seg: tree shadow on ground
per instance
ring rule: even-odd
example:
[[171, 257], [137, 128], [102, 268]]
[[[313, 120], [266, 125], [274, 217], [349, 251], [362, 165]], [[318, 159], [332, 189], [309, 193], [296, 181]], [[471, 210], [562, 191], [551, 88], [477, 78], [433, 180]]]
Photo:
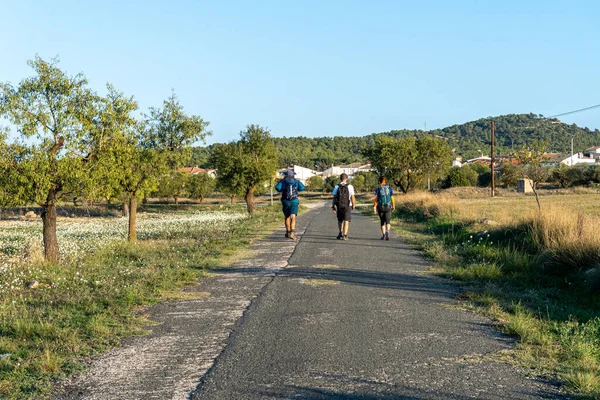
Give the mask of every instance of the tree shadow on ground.
[[457, 295], [459, 291], [456, 287], [446, 284], [439, 278], [428, 275], [416, 275], [400, 273], [375, 272], [364, 270], [346, 268], [342, 269], [332, 268], [291, 266], [280, 270], [274, 270], [258, 266], [256, 267], [217, 267], [213, 271], [220, 274], [231, 274], [264, 275], [268, 273], [273, 273], [280, 277], [310, 279], [328, 280], [360, 286], [399, 290], [433, 294], [437, 295], [430, 298], [423, 298], [419, 301], [440, 302], [440, 296], [450, 299]]
[[[433, 388], [419, 388], [402, 385], [387, 383], [359, 377], [349, 377], [336, 374], [321, 374], [317, 378], [323, 383], [318, 385], [294, 384], [281, 385], [250, 389], [253, 394], [262, 398], [281, 399], [324, 400], [414, 400], [436, 399], [463, 400], [478, 398], [495, 399], [533, 398], [542, 399], [559, 399], [556, 392], [543, 389], [538, 387], [527, 390], [511, 391], [505, 394], [498, 391], [491, 393], [472, 393], [460, 394], [437, 390]], [[332, 389], [337, 386], [346, 389]]]

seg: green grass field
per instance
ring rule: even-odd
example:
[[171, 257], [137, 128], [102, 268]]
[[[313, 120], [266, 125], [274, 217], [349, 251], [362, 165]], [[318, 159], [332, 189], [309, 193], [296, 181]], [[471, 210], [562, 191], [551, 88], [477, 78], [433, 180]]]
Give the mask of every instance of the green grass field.
[[[127, 219], [120, 217], [60, 217], [58, 223], [58, 235], [62, 258], [58, 265], [43, 263], [40, 220], [11, 219], [0, 222], [0, 398], [21, 399], [38, 399], [48, 393], [53, 382], [81, 369], [81, 360], [118, 344], [121, 338], [132, 335], [143, 335], [152, 324], [139, 312], [140, 308], [166, 298], [179, 298], [180, 289], [197, 281], [210, 266], [214, 266], [242, 251], [250, 241], [270, 232], [281, 220], [278, 204], [274, 207], [260, 207], [254, 217], [250, 218], [243, 207], [169, 206], [152, 205], [139, 214], [138, 231], [139, 241], [135, 244], [126, 243]], [[27, 288], [33, 282], [37, 282], [36, 288]]]

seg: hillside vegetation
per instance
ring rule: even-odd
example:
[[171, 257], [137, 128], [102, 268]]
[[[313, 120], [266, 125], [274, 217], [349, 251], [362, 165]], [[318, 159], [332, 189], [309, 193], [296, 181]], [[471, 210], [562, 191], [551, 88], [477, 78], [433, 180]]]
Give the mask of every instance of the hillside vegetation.
[[[570, 153], [571, 135], [574, 135], [574, 151], [579, 152], [593, 146], [600, 145], [600, 129], [593, 130], [563, 123], [556, 119], [550, 119], [534, 114], [510, 114], [496, 117], [490, 117], [426, 132], [422, 130], [395, 130], [367, 135], [362, 137], [330, 137], [310, 138], [304, 137], [274, 138], [282, 167], [292, 164], [296, 164], [311, 168], [324, 169], [333, 164], [341, 164], [361, 161], [365, 161], [364, 150], [374, 143], [375, 137], [379, 135], [398, 137], [432, 135], [444, 138], [452, 149], [454, 157], [460, 155], [466, 158], [472, 158], [489, 151], [490, 137], [490, 122], [495, 121], [497, 154], [508, 154], [512, 148], [517, 149], [524, 145], [529, 146], [534, 140], [547, 141], [548, 151]], [[208, 160], [213, 146], [194, 148], [193, 164], [204, 167], [210, 167]]]

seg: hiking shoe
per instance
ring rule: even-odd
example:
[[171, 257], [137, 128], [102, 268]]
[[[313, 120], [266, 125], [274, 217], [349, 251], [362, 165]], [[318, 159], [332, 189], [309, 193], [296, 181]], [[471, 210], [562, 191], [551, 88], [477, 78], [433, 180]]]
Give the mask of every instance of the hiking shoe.
[[294, 232], [290, 232], [288, 238], [293, 239], [291, 240], [295, 240], [296, 238], [295, 234]]
[[346, 235], [344, 235], [343, 238], [343, 240], [348, 240], [348, 236]]
[[288, 238], [289, 238], [289, 232], [286, 232], [285, 237]]
[[389, 233], [386, 233], [385, 238], [385, 240], [389, 240]]
[[343, 238], [343, 234], [340, 232], [337, 236], [337, 238], [338, 240], [342, 240]]
[[383, 237], [380, 238], [380, 240], [385, 240], [386, 239], [386, 235], [385, 234], [381, 236]]

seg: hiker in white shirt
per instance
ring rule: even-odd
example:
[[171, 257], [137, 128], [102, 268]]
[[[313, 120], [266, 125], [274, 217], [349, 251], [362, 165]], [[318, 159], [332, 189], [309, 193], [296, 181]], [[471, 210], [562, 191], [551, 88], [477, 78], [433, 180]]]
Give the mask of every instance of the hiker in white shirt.
[[348, 177], [344, 172], [340, 177], [341, 181], [338, 185], [335, 186], [332, 193], [333, 195], [332, 210], [337, 216], [339, 233], [337, 237], [338, 240], [348, 240], [348, 236], [347, 236], [349, 225], [351, 221], [351, 213], [355, 208], [356, 201], [355, 200], [355, 191], [353, 186], [347, 183]]

